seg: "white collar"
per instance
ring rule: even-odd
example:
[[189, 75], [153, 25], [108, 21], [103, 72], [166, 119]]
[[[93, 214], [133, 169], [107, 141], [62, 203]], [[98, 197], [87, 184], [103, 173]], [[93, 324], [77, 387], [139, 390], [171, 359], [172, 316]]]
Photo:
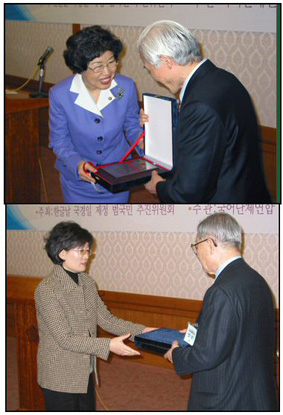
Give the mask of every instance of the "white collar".
[[186, 79], [180, 92], [180, 101], [182, 102], [186, 88], [189, 82], [193, 75], [197, 70], [207, 59], [203, 59], [194, 69], [189, 75]]
[[70, 92], [78, 93], [78, 95], [75, 101], [75, 104], [95, 114], [102, 116], [101, 110], [102, 110], [114, 100], [117, 98], [112, 94], [111, 89], [117, 86], [117, 82], [113, 78], [110, 88], [105, 90], [101, 90], [99, 98], [98, 103], [95, 103], [84, 83], [81, 74], [76, 74], [73, 79], [70, 89]]

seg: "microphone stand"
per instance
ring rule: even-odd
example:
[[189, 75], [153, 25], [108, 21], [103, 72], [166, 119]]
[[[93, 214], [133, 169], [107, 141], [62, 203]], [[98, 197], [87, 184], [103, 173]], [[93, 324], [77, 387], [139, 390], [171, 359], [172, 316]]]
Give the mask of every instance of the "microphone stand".
[[39, 81], [39, 89], [37, 93], [32, 93], [31, 92], [30, 97], [35, 98], [48, 98], [49, 95], [48, 92], [44, 92], [43, 89], [43, 84], [45, 73], [45, 60], [42, 60], [41, 65], [40, 63]]

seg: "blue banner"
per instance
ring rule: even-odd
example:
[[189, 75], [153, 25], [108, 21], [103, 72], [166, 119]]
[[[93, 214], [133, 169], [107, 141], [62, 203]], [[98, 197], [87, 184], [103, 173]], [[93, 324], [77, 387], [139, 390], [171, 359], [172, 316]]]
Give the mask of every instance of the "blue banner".
[[29, 7], [29, 6], [22, 5], [18, 5], [6, 4], [5, 7], [5, 19], [10, 20], [29, 21], [34, 21], [35, 19], [31, 13]]

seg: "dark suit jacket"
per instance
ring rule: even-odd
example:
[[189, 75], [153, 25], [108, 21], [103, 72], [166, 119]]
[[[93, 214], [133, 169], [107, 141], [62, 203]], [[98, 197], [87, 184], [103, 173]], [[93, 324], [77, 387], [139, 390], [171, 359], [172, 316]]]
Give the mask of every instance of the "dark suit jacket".
[[157, 193], [161, 202], [166, 203], [270, 203], [270, 197], [265, 182], [259, 141], [260, 137], [255, 112], [249, 94], [235, 76], [215, 66], [211, 61], [207, 60], [198, 69], [189, 82], [185, 92], [181, 107], [178, 132], [176, 138], [175, 161], [175, 173], [172, 178], [157, 185]]
[[179, 348], [173, 349], [173, 358], [175, 369], [179, 375], [194, 373], [188, 410], [249, 411], [271, 411], [277, 409], [274, 364], [275, 341], [274, 322], [274, 309], [272, 295], [266, 282], [258, 273], [247, 265], [243, 259], [237, 259], [225, 268], [205, 295], [203, 305], [203, 309], [198, 322], [199, 326], [195, 342], [192, 347]]

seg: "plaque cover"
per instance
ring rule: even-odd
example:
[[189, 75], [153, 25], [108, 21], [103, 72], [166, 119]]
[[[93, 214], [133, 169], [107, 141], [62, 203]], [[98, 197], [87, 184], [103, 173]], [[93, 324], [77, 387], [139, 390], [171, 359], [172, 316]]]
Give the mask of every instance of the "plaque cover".
[[136, 346], [140, 348], [160, 355], [164, 355], [171, 347], [174, 340], [177, 340], [181, 347], [185, 347], [189, 346], [187, 342], [184, 341], [185, 333], [181, 333], [180, 331], [166, 328], [159, 328], [161, 329], [154, 330], [147, 333], [143, 333], [135, 336], [134, 342]]

